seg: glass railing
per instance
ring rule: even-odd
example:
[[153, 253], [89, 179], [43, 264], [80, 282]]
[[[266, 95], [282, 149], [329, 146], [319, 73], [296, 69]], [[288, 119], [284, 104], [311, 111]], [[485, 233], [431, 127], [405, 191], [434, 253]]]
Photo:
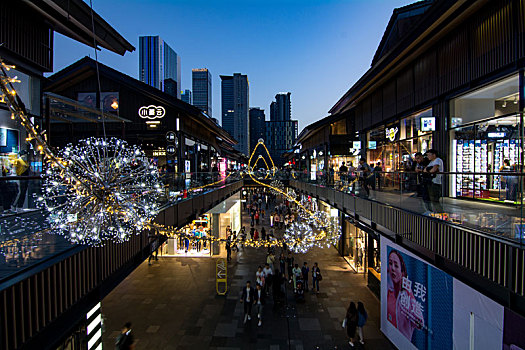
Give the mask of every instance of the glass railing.
[[331, 188], [358, 197], [403, 209], [414, 213], [431, 217], [515, 241], [519, 243], [525, 243], [525, 220], [523, 208], [525, 173], [505, 172], [489, 173], [449, 172], [432, 174], [408, 171], [374, 173], [364, 176], [362, 172], [341, 173], [337, 172], [296, 172], [294, 176], [296, 180]]
[[[74, 247], [71, 243], [62, 236], [48, 231], [49, 227], [46, 220], [48, 212], [37, 207], [37, 198], [41, 196], [43, 179], [39, 176], [0, 176], [0, 281], [36, 263], [40, 262]], [[161, 207], [167, 207], [179, 201], [190, 199], [195, 196], [214, 190], [214, 189], [239, 180], [241, 177], [238, 172], [226, 173], [198, 172], [200, 173], [161, 173], [160, 177], [164, 185], [163, 195], [160, 200]]]

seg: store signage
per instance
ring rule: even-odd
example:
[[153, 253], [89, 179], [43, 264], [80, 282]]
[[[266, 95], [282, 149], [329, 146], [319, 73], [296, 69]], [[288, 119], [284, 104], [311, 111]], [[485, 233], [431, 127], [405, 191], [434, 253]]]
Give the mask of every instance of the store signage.
[[166, 133], [166, 139], [168, 142], [172, 142], [176, 140], [176, 136], [175, 132], [171, 131], [170, 131]]
[[505, 132], [488, 132], [487, 136], [489, 137], [487, 138], [503, 138], [507, 135], [506, 134]]
[[166, 148], [166, 153], [170, 155], [171, 155], [175, 154], [176, 150], [175, 146], [173, 145], [168, 145]]
[[436, 130], [435, 117], [422, 117], [421, 120], [421, 131], [425, 132], [426, 131], [434, 131]]
[[377, 147], [377, 141], [368, 141], [368, 149], [376, 149]]
[[361, 148], [361, 141], [353, 141], [352, 146], [352, 148], [356, 150], [360, 150]]
[[191, 164], [190, 160], [185, 160], [185, 171], [186, 173], [190, 173], [191, 171]]
[[164, 107], [160, 106], [151, 105], [147, 106], [143, 106], [139, 108], [138, 113], [139, 116], [144, 119], [151, 119], [149, 120], [159, 119], [163, 118], [165, 115], [165, 111]]
[[397, 127], [387, 128], [386, 127], [385, 132], [386, 138], [392, 142], [395, 141], [399, 130], [400, 129], [396, 126]]

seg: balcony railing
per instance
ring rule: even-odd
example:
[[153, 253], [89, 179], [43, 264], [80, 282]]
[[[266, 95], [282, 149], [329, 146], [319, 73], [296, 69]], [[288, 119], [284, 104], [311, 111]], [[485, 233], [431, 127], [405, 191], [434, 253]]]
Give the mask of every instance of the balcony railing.
[[[0, 181], [0, 281], [30, 266], [62, 253], [76, 246], [60, 235], [54, 234], [50, 231], [46, 220], [48, 213], [38, 207], [36, 199], [42, 194], [42, 184], [43, 178], [39, 176], [1, 176]], [[230, 174], [205, 172], [206, 173], [162, 173], [161, 177], [165, 190], [160, 203], [163, 208], [194, 197], [240, 179], [237, 173]]]
[[428, 216], [506, 239], [521, 244], [525, 244], [525, 216], [523, 205], [525, 174], [510, 172], [487, 173], [451, 172], [428, 174], [418, 172], [402, 171], [373, 173], [365, 177], [362, 172], [341, 173], [337, 172], [296, 172], [290, 175], [293, 179], [326, 187], [383, 204], [399, 208], [416, 214]]

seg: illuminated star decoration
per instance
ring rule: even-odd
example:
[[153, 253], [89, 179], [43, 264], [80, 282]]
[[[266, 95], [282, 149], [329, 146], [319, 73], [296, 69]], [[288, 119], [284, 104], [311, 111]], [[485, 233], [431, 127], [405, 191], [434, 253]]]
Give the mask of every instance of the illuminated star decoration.
[[[284, 193], [285, 195], [287, 194], [283, 192], [285, 191], [284, 185], [281, 181], [276, 179], [277, 180], [273, 180], [270, 184], [270, 188], [273, 194], [277, 195], [282, 194]], [[276, 190], [277, 189], [279, 190]]]
[[144, 153], [138, 146], [130, 146], [123, 140], [112, 138], [108, 140], [90, 138], [79, 142], [78, 146], [69, 145], [60, 151], [59, 156], [61, 164], [49, 163], [43, 185], [43, 193], [38, 199], [38, 203], [50, 212], [48, 219], [52, 230], [63, 235], [72, 242], [99, 246], [108, 241], [120, 243], [128, 240], [130, 235], [141, 230], [159, 211], [159, 198], [163, 192], [163, 186], [156, 167], [149, 162]]

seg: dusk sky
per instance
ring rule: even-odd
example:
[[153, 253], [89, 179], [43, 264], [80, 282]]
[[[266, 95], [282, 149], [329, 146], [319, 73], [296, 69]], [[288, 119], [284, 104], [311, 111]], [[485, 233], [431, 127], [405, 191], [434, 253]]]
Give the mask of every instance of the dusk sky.
[[[280, 0], [209, 1], [203, 0], [115, 0], [109, 1], [93, 0], [94, 9], [130, 42], [136, 47], [136, 51], [123, 57], [103, 49], [99, 54], [99, 61], [138, 79], [138, 36], [143, 35], [159, 35], [181, 56], [182, 70], [182, 89], [191, 89], [191, 68], [208, 68], [212, 74], [213, 90], [213, 116], [221, 122], [220, 75], [230, 75], [237, 72], [247, 74], [250, 84], [250, 106], [263, 108], [269, 120], [269, 106], [276, 93], [290, 91], [292, 95], [292, 119], [299, 119], [299, 131], [309, 124], [326, 116], [333, 105], [370, 66], [371, 60], [394, 8], [406, 5], [413, 1], [403, 0], [352, 0], [342, 1]], [[54, 68], [55, 72], [87, 55], [94, 57], [93, 49], [56, 34]]]

